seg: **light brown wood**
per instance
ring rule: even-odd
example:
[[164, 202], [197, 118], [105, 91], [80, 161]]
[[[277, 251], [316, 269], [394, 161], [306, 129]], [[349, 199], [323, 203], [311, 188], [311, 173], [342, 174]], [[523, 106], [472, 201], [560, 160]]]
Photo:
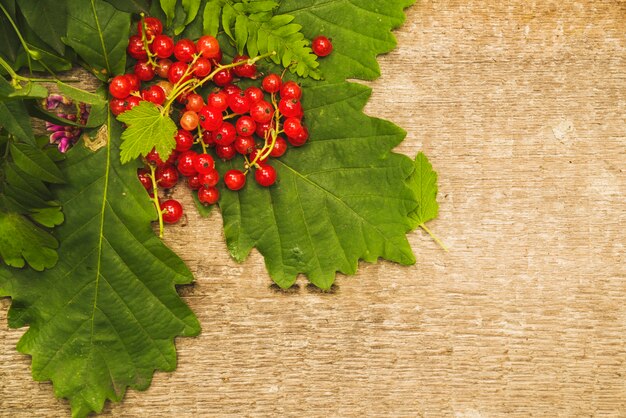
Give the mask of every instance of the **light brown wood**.
[[[148, 392], [130, 392], [122, 404], [107, 406], [105, 416], [445, 416], [468, 417], [538, 416], [626, 416], [626, 238], [626, 26], [626, 2], [622, 1], [424, 1], [408, 10], [407, 24], [397, 32], [399, 49], [381, 59], [383, 76], [376, 82], [368, 113], [395, 121], [410, 133], [398, 151], [412, 155], [423, 148], [440, 174], [441, 216], [431, 227], [451, 248], [445, 254], [420, 230], [409, 235], [419, 263], [409, 268], [386, 262], [362, 266], [357, 277], [340, 277], [334, 294], [322, 294], [309, 288], [303, 280], [291, 293], [273, 291], [258, 252], [241, 266], [230, 260], [221, 236], [221, 219], [216, 212], [207, 222], [190, 213], [187, 225], [168, 228], [166, 241], [186, 260], [198, 279], [195, 286], [184, 290], [185, 298], [199, 317], [204, 331], [198, 339], [178, 339], [179, 366], [175, 374], [157, 373]], [[23, 330], [6, 329], [7, 300], [0, 302], [0, 416], [60, 416], [69, 412], [67, 402], [54, 399], [51, 384], [32, 382], [28, 358], [13, 350]]]

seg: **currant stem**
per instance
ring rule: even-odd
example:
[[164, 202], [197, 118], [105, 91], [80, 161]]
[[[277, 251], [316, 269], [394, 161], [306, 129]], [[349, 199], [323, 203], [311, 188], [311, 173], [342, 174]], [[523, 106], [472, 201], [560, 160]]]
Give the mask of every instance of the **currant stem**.
[[204, 144], [202, 128], [198, 124], [198, 141], [200, 144], [202, 148], [203, 152], [203, 154], [207, 154], [207, 148], [205, 142]]
[[150, 176], [151, 178], [153, 189], [153, 195], [152, 199], [156, 208], [158, 214], [159, 224], [159, 238], [163, 239], [164, 235], [164, 229], [163, 216], [158, 197], [158, 191], [155, 172], [156, 170], [155, 165], [149, 164], [151, 172]]
[[142, 39], [142, 42], [148, 58], [148, 62], [153, 68], [157, 68], [158, 65], [153, 58], [157, 54], [152, 54], [149, 48], [150, 41], [148, 40], [146, 35], [147, 31], [147, 27], [145, 23], [145, 15], [142, 11], [141, 15], [141, 25], [143, 30], [141, 35]]
[[427, 232], [430, 237], [446, 252], [449, 252], [449, 250], [445, 244], [436, 236], [434, 235], [424, 223], [423, 223], [418, 226], [420, 227], [426, 232]]

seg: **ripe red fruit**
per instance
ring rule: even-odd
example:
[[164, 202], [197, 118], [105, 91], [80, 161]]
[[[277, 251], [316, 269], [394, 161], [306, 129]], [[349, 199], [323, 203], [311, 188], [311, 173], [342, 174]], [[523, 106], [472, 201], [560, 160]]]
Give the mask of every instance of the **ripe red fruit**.
[[251, 86], [246, 89], [245, 92], [246, 97], [248, 98], [251, 104], [257, 103], [258, 102], [264, 99], [264, 95], [262, 90], [261, 89], [257, 87]]
[[228, 104], [227, 99], [228, 99], [228, 95], [222, 91], [218, 92], [209, 94], [207, 101], [210, 106], [222, 112], [228, 108]]
[[134, 74], [142, 81], [149, 81], [153, 79], [155, 75], [154, 69], [148, 62], [140, 61], [135, 64], [134, 70]]
[[297, 99], [281, 99], [279, 103], [279, 109], [280, 113], [286, 117], [297, 117], [302, 114], [302, 107], [300, 101]]
[[302, 91], [299, 85], [293, 81], [286, 81], [282, 86], [280, 90], [280, 95], [282, 99], [301, 99]]
[[125, 99], [126, 106], [126, 110], [130, 110], [140, 104], [141, 100], [139, 97], [135, 96], [130, 96]]
[[278, 136], [270, 153], [270, 156], [276, 158], [280, 157], [285, 154], [286, 151], [288, 146], [287, 143], [284, 138]]
[[200, 54], [206, 58], [210, 59], [214, 59], [220, 57], [221, 53], [220, 46], [218, 40], [212, 36], [206, 35], [199, 38], [197, 42], [197, 50]]
[[186, 111], [181, 117], [179, 122], [181, 126], [184, 130], [191, 131], [195, 130], [198, 126], [199, 122], [199, 117], [197, 113], [193, 111]]
[[147, 89], [142, 92], [142, 99], [151, 102], [158, 105], [162, 105], [166, 98], [164, 90], [158, 85], [153, 85]]
[[179, 83], [183, 78], [188, 68], [188, 64], [179, 61], [171, 64], [168, 72], [167, 77], [171, 84], [175, 84]]
[[144, 168], [145, 169], [138, 169], [137, 174], [140, 181], [142, 185], [146, 190], [147, 191], [151, 191], [153, 187], [152, 182], [152, 180], [150, 176], [150, 171]]
[[174, 48], [174, 55], [178, 61], [189, 63], [189, 62], [193, 61], [193, 57], [196, 52], [196, 47], [194, 43], [189, 39], [180, 39], [175, 45]]
[[220, 176], [219, 175], [218, 171], [213, 168], [208, 171], [208, 172], [199, 174], [199, 181], [202, 186], [210, 187], [214, 187], [219, 181]]
[[254, 138], [251, 136], [238, 136], [235, 140], [233, 144], [236, 151], [240, 154], [245, 155], [250, 153], [255, 148], [256, 144]]
[[231, 96], [232, 95], [241, 93], [242, 89], [239, 87], [233, 84], [229, 84], [225, 86], [224, 86], [222, 90], [227, 96]]
[[177, 167], [179, 172], [183, 175], [187, 177], [194, 176], [197, 172], [194, 166], [195, 160], [197, 154], [193, 151], [186, 151], [181, 154], [178, 159]]
[[255, 170], [255, 179], [259, 185], [264, 187], [268, 187], [274, 184], [276, 180], [277, 176], [275, 169], [269, 165], [263, 165]]
[[196, 171], [200, 174], [204, 174], [214, 169], [215, 166], [214, 161], [211, 155], [203, 153], [197, 155], [194, 161], [194, 167]]
[[254, 120], [249, 116], [242, 116], [236, 121], [236, 126], [237, 134], [244, 137], [252, 136], [256, 129], [256, 124]]
[[242, 189], [245, 185], [246, 177], [242, 171], [233, 169], [226, 172], [224, 176], [224, 182], [227, 188], [234, 191]]
[[259, 158], [261, 157], [261, 150], [257, 149], [253, 149], [250, 153], [249, 157], [249, 161], [254, 164], [259, 166], [264, 165], [267, 163], [267, 157], [263, 158]]
[[262, 83], [262, 87], [266, 92], [271, 93], [275, 93], [279, 91], [282, 85], [282, 80], [279, 75], [273, 73], [268, 75], [263, 79]]
[[143, 25], [141, 20], [138, 22], [137, 27], [138, 35], [141, 36], [143, 32], [143, 26], [145, 26], [146, 30], [146, 36], [149, 40], [156, 36], [161, 34], [163, 30], [163, 26], [161, 21], [157, 18], [153, 17], [145, 17], [143, 20]]
[[129, 96], [131, 89], [131, 84], [128, 78], [123, 75], [119, 75], [114, 77], [111, 81], [109, 85], [109, 91], [112, 96], [119, 99], [123, 99]]
[[166, 164], [162, 159], [157, 151], [153, 148], [145, 157], [147, 163], [158, 167], [162, 166]]
[[134, 35], [129, 38], [129, 43], [127, 47], [127, 51], [130, 56], [136, 60], [140, 60], [147, 59], [147, 52], [144, 48], [143, 42], [140, 36]]
[[308, 131], [306, 127], [302, 126], [302, 129], [297, 136], [293, 137], [288, 137], [288, 140], [290, 144], [296, 147], [302, 146], [303, 145], [307, 142], [309, 135]]
[[127, 101], [123, 99], [111, 99], [109, 103], [110, 109], [113, 114], [113, 115], [117, 116], [127, 110]]
[[312, 44], [312, 49], [315, 55], [319, 57], [323, 57], [327, 56], [332, 52], [333, 48], [332, 42], [326, 37], [320, 35], [313, 39]]
[[192, 175], [194, 176], [187, 177], [187, 183], [189, 187], [193, 190], [197, 190], [201, 187], [200, 180], [198, 175]]
[[225, 86], [229, 84], [233, 81], [233, 77], [232, 73], [230, 69], [224, 69], [218, 72], [217, 72], [213, 78], [213, 81], [216, 85], [221, 86]]
[[163, 201], [160, 205], [162, 212], [162, 218], [165, 223], [172, 224], [178, 222], [181, 218], [183, 214], [183, 209], [181, 204], [177, 201], [173, 199]]
[[189, 132], [183, 129], [179, 129], [174, 137], [176, 142], [176, 151], [181, 152], [188, 151], [193, 146], [194, 140], [193, 135]]
[[274, 109], [272, 105], [268, 102], [263, 100], [257, 102], [250, 107], [250, 115], [255, 122], [260, 123], [266, 123], [271, 121], [274, 115]]
[[137, 76], [133, 73], [129, 73], [124, 75], [128, 80], [130, 84], [131, 89], [131, 93], [132, 92], [140, 90], [141, 82]]
[[201, 187], [198, 191], [198, 199], [202, 204], [206, 206], [214, 204], [218, 202], [219, 198], [219, 191], [214, 187]]
[[200, 126], [206, 131], [216, 131], [223, 123], [223, 116], [221, 112], [217, 109], [210, 106], [203, 106], [198, 113]]
[[230, 160], [234, 158], [237, 153], [233, 145], [222, 146], [216, 145], [215, 150], [218, 157], [223, 160]]
[[288, 138], [297, 138], [301, 133], [303, 128], [299, 119], [291, 117], [285, 120], [283, 124], [283, 129]]
[[203, 78], [209, 75], [212, 69], [212, 64], [207, 58], [199, 57], [192, 67], [194, 75], [199, 78]]
[[159, 58], [165, 59], [170, 57], [174, 52], [175, 45], [173, 39], [166, 35], [157, 35], [150, 46], [151, 51]]
[[275, 128], [274, 123], [271, 119], [270, 121], [262, 123], [257, 122], [257, 124], [256, 135], [263, 139], [265, 139], [268, 137], [270, 129], [271, 129]]
[[[241, 78], [251, 78], [256, 75], [257, 69], [255, 64], [250, 64], [246, 63], [232, 68], [234, 74]], [[238, 55], [233, 59], [233, 63], [238, 63], [248, 61], [249, 57], [245, 55]]]
[[227, 122], [223, 122], [219, 128], [213, 132], [212, 138], [216, 145], [222, 146], [226, 146], [231, 145], [234, 141], [236, 137], [236, 129], [231, 123]]
[[158, 186], [167, 189], [174, 187], [178, 181], [178, 171], [173, 166], [169, 165], [163, 165], [165, 166], [158, 167], [155, 174], [156, 181]]
[[234, 94], [229, 96], [227, 101], [230, 108], [234, 113], [239, 114], [244, 114], [250, 111], [251, 104], [249, 99], [243, 91], [238, 94]]

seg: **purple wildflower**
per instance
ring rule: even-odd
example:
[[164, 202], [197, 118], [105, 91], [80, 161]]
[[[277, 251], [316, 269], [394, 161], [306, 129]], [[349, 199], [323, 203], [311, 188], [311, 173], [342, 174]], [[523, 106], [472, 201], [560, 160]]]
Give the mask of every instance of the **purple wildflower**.
[[[43, 105], [47, 110], [51, 111], [55, 110], [58, 117], [84, 125], [87, 123], [90, 111], [90, 106], [83, 103], [81, 103], [74, 107], [77, 113], [66, 113], [68, 108], [74, 103], [69, 99], [57, 94], [52, 94], [44, 100]], [[83, 131], [79, 127], [66, 125], [61, 125], [50, 122], [46, 122], [46, 129], [50, 133], [50, 144], [56, 144], [60, 152], [64, 153], [74, 145], [80, 137]]]

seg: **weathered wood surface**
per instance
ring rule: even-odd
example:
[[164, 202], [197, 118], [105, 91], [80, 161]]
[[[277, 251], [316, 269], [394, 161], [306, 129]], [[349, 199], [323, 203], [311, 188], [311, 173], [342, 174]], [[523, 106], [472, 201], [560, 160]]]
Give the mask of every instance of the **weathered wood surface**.
[[[206, 223], [190, 213], [187, 225], [167, 229], [167, 241], [187, 262], [198, 278], [195, 286], [184, 290], [185, 298], [202, 321], [203, 333], [199, 338], [178, 340], [179, 368], [174, 374], [157, 373], [151, 388], [145, 393], [130, 392], [122, 405], [107, 406], [105, 416], [447, 416], [470, 417], [523, 416], [626, 416], [626, 238], [626, 18], [626, 2], [622, 1], [425, 1], [409, 10], [407, 23], [398, 33], [399, 49], [381, 59], [383, 77], [376, 82], [368, 113], [396, 121], [410, 133], [398, 151], [413, 155], [423, 148], [440, 174], [441, 215], [431, 228], [447, 242], [451, 251], [446, 254], [419, 230], [409, 235], [419, 263], [410, 269], [386, 262], [363, 266], [356, 277], [340, 277], [334, 294], [320, 294], [301, 283], [289, 294], [272, 290], [260, 256], [256, 253], [241, 266], [230, 261], [222, 238], [220, 218], [216, 212]], [[0, 303], [0, 416], [63, 416], [69, 410], [66, 402], [55, 400], [50, 384], [31, 381], [28, 358], [13, 349], [23, 330], [6, 329], [7, 299]]]

